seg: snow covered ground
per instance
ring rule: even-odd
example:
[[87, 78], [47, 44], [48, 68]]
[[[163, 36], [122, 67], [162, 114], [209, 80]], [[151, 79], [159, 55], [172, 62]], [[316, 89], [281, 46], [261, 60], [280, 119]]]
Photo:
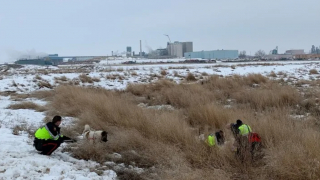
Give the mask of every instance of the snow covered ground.
[[[20, 93], [29, 93], [40, 89], [47, 88], [46, 85], [54, 87], [62, 83], [78, 82], [79, 85], [88, 86], [100, 87], [108, 89], [124, 89], [130, 83], [136, 83], [140, 82], [147, 83], [163, 78], [170, 79], [176, 82], [180, 82], [189, 73], [191, 73], [198, 77], [210, 75], [219, 75], [226, 76], [234, 74], [243, 75], [250, 73], [260, 73], [267, 76], [273, 71], [275, 74], [279, 74], [278, 78], [282, 78], [286, 81], [289, 77], [294, 80], [299, 79], [315, 79], [319, 78], [319, 74], [310, 74], [308, 70], [315, 69], [319, 71], [320, 65], [320, 61], [287, 61], [261, 62], [262, 61], [246, 63], [241, 62], [233, 63], [225, 63], [223, 62], [207, 64], [161, 64], [143, 65], [139, 64], [129, 65], [118, 64], [112, 65], [107, 65], [102, 62], [98, 64], [83, 66], [85, 65], [73, 65], [45, 68], [47, 67], [29, 65], [16, 69], [12, 68], [7, 71], [4, 67], [0, 68], [0, 91], [16, 91]], [[87, 76], [100, 80], [89, 83], [82, 83], [78, 76], [83, 73], [89, 75]], [[64, 77], [67, 79], [63, 82], [58, 79]], [[165, 75], [161, 74], [165, 71]]]
[[[179, 64], [125, 65], [121, 64], [115, 60], [113, 64], [104, 62], [98, 64], [83, 66], [74, 65], [55, 67], [34, 66], [30, 65], [19, 68], [9, 68], [6, 66], [0, 66], [0, 92], [13, 91], [19, 93], [28, 93], [39, 90], [52, 88], [64, 83], [72, 83], [81, 86], [89, 86], [100, 87], [108, 89], [125, 89], [129, 83], [147, 83], [155, 81], [159, 79], [170, 79], [176, 82], [184, 81], [184, 77], [189, 73], [195, 74], [196, 78], [200, 79], [213, 74], [218, 75], [226, 76], [234, 74], [243, 75], [250, 73], [259, 73], [277, 79], [282, 78], [285, 80], [291, 79], [295, 81], [302, 79], [319, 79], [320, 77], [318, 73], [310, 73], [311, 68], [320, 71], [320, 61], [299, 61], [236, 63], [190, 64]], [[37, 153], [32, 145], [32, 139], [27, 132], [23, 131], [14, 134], [13, 130], [17, 126], [24, 126], [28, 129], [34, 130], [41, 125], [43, 125], [44, 113], [25, 109], [12, 110], [6, 108], [11, 104], [17, 103], [8, 96], [0, 96], [0, 132], [1, 136], [0, 141], [0, 180], [5, 179], [95, 179], [116, 179], [116, 173], [112, 170], [104, 170], [102, 174], [98, 174], [93, 170], [101, 164], [94, 162], [75, 159], [69, 154], [65, 152], [62, 153], [60, 148], [49, 157], [40, 155]], [[96, 78], [91, 82], [82, 82], [79, 76], [82, 74], [91, 78]], [[23, 101], [29, 101], [41, 105], [46, 105], [45, 101], [34, 99], [27, 99]], [[275, 76], [270, 76], [270, 72], [274, 72]]]
[[[60, 152], [62, 148], [58, 148], [57, 151], [50, 156], [44, 156], [37, 153], [33, 146], [32, 138], [28, 137], [30, 135], [24, 131], [21, 131], [14, 135], [12, 130], [17, 126], [25, 126], [29, 129], [34, 130], [43, 124], [44, 114], [33, 110], [22, 109], [16, 110], [6, 109], [7, 106], [13, 103], [8, 97], [0, 96], [0, 132], [1, 136], [0, 141], [1, 146], [0, 149], [0, 179], [3, 180], [10, 179], [14, 180], [19, 179], [30, 179], [34, 180], [39, 179], [49, 180], [68, 179], [96, 180], [109, 179], [111, 180], [116, 178], [116, 173], [111, 170], [107, 170], [99, 175], [93, 171], [95, 169], [100, 166], [98, 163], [91, 161], [78, 160], [71, 157], [69, 154]], [[44, 106], [45, 102], [32, 99], [28, 100]]]

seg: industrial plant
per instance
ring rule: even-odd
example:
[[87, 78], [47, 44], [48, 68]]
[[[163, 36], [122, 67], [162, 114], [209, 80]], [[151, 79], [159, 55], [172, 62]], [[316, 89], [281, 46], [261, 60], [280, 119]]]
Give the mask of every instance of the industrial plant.
[[320, 58], [320, 51], [318, 47], [316, 48], [313, 46], [310, 53], [305, 53], [305, 50], [303, 49], [296, 49], [286, 50], [285, 53], [281, 54], [278, 53], [278, 47], [270, 51], [271, 52], [267, 55], [262, 56], [261, 59], [266, 60], [302, 60], [315, 59]]
[[[253, 56], [249, 56], [245, 54], [245, 51], [232, 50], [219, 49], [215, 50], [210, 50], [194, 51], [193, 42], [191, 41], [183, 42], [177, 41], [171, 42], [169, 35], [164, 35], [167, 36], [169, 41], [166, 44], [166, 48], [162, 48], [154, 50], [149, 50], [148, 54], [142, 50], [142, 43], [140, 39], [139, 44], [140, 49], [134, 52], [132, 46], [127, 46], [124, 52], [119, 54], [112, 51], [110, 56], [60, 56], [57, 54], [50, 54], [42, 57], [34, 58], [27, 58], [19, 59], [14, 63], [19, 64], [51, 65], [72, 64], [79, 64], [84, 63], [88, 64], [96, 62], [107, 59], [123, 58], [124, 56], [128, 58], [143, 59], [166, 59], [183, 58], [186, 60], [183, 62], [197, 62], [200, 60], [207, 60], [207, 62], [215, 62], [216, 60], [227, 61], [238, 61], [245, 60], [243, 61], [258, 60], [294, 60], [320, 59], [320, 48], [313, 46], [310, 53], [305, 53], [304, 49], [295, 49], [287, 50], [282, 54], [279, 53], [278, 47], [273, 49], [267, 54], [262, 50], [258, 50], [261, 51]], [[134, 61], [125, 61], [128, 62], [136, 62]]]
[[191, 59], [195, 58], [208, 59], [237, 59], [238, 57], [238, 50], [212, 50], [210, 51], [206, 51], [188, 52], [184, 53], [184, 57]]
[[193, 49], [193, 42], [191, 41], [185, 42], [181, 42], [177, 41], [171, 42], [170, 38], [167, 34], [166, 36], [168, 36], [169, 42], [167, 42], [166, 48], [161, 49], [157, 49], [146, 54], [146, 53], [142, 51], [142, 45], [140, 40], [140, 50], [139, 54], [135, 54], [132, 50], [131, 46], [126, 47], [126, 56], [129, 57], [142, 57], [152, 59], [160, 59], [179, 58], [183, 58], [212, 59], [234, 59], [238, 58], [238, 50], [220, 50], [204, 51], [200, 51], [194, 52]]

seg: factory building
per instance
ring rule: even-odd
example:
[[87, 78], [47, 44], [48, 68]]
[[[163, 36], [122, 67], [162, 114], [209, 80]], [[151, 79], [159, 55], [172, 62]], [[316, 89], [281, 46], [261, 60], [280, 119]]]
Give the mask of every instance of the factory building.
[[22, 59], [24, 60], [19, 60], [15, 61], [15, 64], [28, 65], [52, 65], [54, 64], [50, 61], [42, 59]]
[[303, 49], [299, 49], [295, 50], [288, 50], [284, 53], [287, 54], [295, 55], [300, 54], [305, 54]]
[[298, 60], [300, 58], [304, 58], [308, 56], [301, 56], [299, 55], [304, 55], [305, 53], [303, 49], [295, 49], [293, 50], [286, 50], [284, 54], [272, 54], [274, 53], [267, 55], [263, 56], [262, 59], [267, 60], [288, 60], [297, 59], [298, 56]]
[[174, 42], [176, 43], [168, 43], [167, 48], [168, 53], [170, 56], [179, 57], [183, 57], [183, 44], [178, 42]]
[[173, 43], [168, 43], [167, 46], [167, 51], [169, 56], [178, 57], [184, 57], [184, 53], [188, 52], [192, 52], [193, 50], [193, 42], [180, 42], [176, 41]]
[[127, 45], [126, 51], [126, 55], [127, 57], [131, 57], [132, 55], [132, 47], [128, 46]]
[[193, 42], [182, 42], [183, 48], [183, 56], [184, 54], [184, 53], [189, 52], [193, 52]]
[[262, 57], [262, 59], [267, 60], [289, 60], [293, 58], [293, 55], [291, 54], [269, 54], [271, 55], [266, 55]]
[[160, 57], [164, 56], [168, 56], [168, 52], [167, 49], [157, 49], [156, 51], [156, 55]]
[[238, 50], [214, 50], [210, 51], [204, 51], [192, 52], [188, 52], [184, 53], [184, 57], [188, 59], [196, 58], [209, 59], [234, 59], [238, 58]]
[[59, 57], [58, 54], [49, 54], [49, 55], [45, 57], [41, 57], [34, 59], [20, 59], [16, 61], [15, 60], [15, 64], [26, 64], [43, 65], [57, 65], [62, 63], [63, 61], [63, 57]]

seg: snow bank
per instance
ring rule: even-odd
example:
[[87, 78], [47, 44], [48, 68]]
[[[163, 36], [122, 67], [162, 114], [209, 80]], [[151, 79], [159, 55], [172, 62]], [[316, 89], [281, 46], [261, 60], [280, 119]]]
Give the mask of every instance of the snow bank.
[[45, 180], [66, 179], [99, 180], [109, 180], [115, 179], [116, 173], [111, 170], [105, 170], [101, 176], [92, 171], [100, 164], [92, 161], [77, 160], [65, 153], [61, 153], [59, 149], [50, 156], [39, 155], [32, 145], [32, 140], [29, 139], [27, 134], [23, 134], [18, 136], [12, 134], [12, 130], [5, 127], [1, 127], [0, 130], [1, 137], [0, 142], [1, 146], [0, 151], [0, 179], [41, 179]]
[[[99, 175], [93, 171], [98, 167], [101, 168], [99, 163], [91, 161], [78, 160], [73, 158], [69, 154], [61, 152], [61, 146], [50, 156], [39, 155], [33, 146], [33, 138], [29, 138], [27, 132], [19, 132], [18, 135], [13, 135], [13, 129], [16, 125], [31, 127], [34, 129], [44, 124], [43, 122], [44, 114], [33, 110], [23, 109], [16, 110], [6, 109], [6, 107], [13, 103], [9, 97], [0, 96], [0, 132], [1, 136], [0, 141], [1, 146], [0, 149], [0, 180], [5, 180], [10, 179], [14, 180], [23, 179], [37, 179], [52, 180], [65, 179], [98, 180], [110, 180], [115, 179], [116, 173], [111, 170], [106, 170], [102, 172], [104, 173]], [[27, 100], [44, 105], [45, 103], [42, 101], [31, 99], [27, 99]], [[63, 125], [70, 123], [71, 119], [69, 118], [63, 118], [67, 121], [64, 121]]]

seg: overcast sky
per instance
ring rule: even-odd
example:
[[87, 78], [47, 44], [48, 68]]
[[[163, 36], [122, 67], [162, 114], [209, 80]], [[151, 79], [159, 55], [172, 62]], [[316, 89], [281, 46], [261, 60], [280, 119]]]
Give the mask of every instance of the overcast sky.
[[0, 0], [0, 62], [5, 62], [11, 60], [24, 53], [57, 53], [61, 55], [110, 55], [112, 51], [124, 52], [127, 46], [132, 46], [133, 51], [139, 52], [139, 39], [143, 42], [142, 49], [147, 52], [149, 48], [155, 49], [166, 46], [168, 38], [162, 34], [168, 34], [172, 41], [193, 41], [194, 51], [203, 50], [226, 49], [246, 50], [248, 54], [253, 54], [261, 48], [267, 52], [278, 46], [281, 54], [288, 49], [304, 49], [308, 53], [312, 45], [320, 46], [320, 0]]

